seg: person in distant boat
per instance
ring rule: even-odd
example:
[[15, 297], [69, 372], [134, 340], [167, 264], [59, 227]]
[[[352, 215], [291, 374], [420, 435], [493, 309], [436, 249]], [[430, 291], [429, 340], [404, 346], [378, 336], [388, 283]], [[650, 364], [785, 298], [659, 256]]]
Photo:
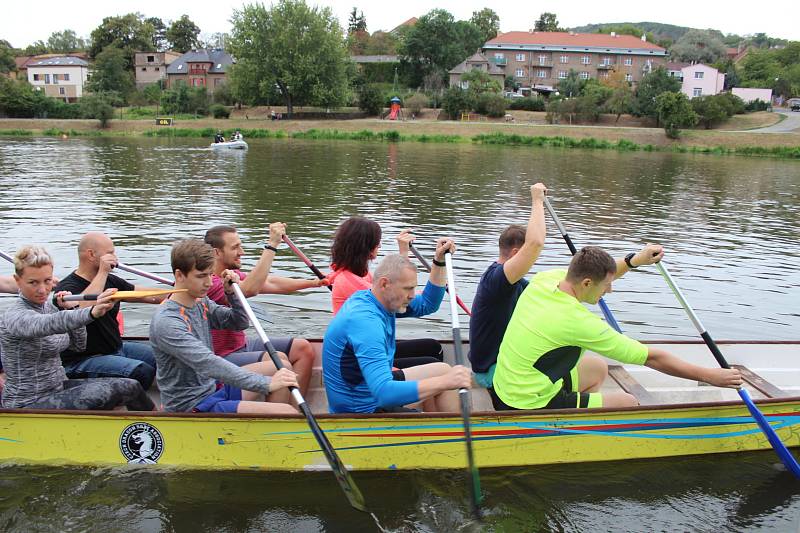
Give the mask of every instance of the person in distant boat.
[[116, 304], [110, 297], [117, 291], [113, 288], [103, 291], [90, 307], [80, 307], [63, 299], [70, 292], [60, 291], [51, 299], [53, 284], [53, 264], [51, 256], [41, 246], [26, 246], [19, 249], [14, 258], [15, 279], [19, 290], [19, 298], [5, 311], [0, 322], [0, 338], [3, 366], [7, 374], [2, 401], [3, 408], [74, 409], [110, 409], [122, 405], [136, 411], [151, 411], [155, 406], [137, 380], [122, 378], [68, 379], [61, 363], [60, 352], [68, 347], [81, 352], [85, 348], [87, 339], [85, 326], [105, 316]]
[[[596, 304], [603, 295], [612, 292], [612, 282], [622, 274], [616, 261], [601, 248], [589, 246], [582, 249], [572, 258], [568, 270], [549, 270], [536, 274], [519, 298], [500, 347], [492, 388], [489, 392], [496, 410], [622, 407], [639, 405], [636, 398], [625, 392], [598, 393], [608, 373], [607, 363], [601, 357], [584, 355], [584, 350], [590, 350], [625, 364], [644, 365], [670, 375], [704, 382], [720, 387], [737, 388], [743, 383], [738, 369], [706, 368], [690, 364], [662, 349], [647, 346], [616, 331], [599, 317], [588, 310], [583, 303]], [[647, 254], [629, 254], [626, 258], [627, 266], [631, 268], [661, 260], [663, 253], [661, 246], [645, 247]]]
[[417, 268], [408, 258], [398, 254], [387, 255], [376, 269], [371, 289], [358, 291], [347, 300], [328, 326], [323, 343], [323, 372], [330, 413], [389, 413], [409, 411], [408, 405], [421, 402], [425, 411], [456, 412], [459, 408], [458, 389], [471, 387], [471, 371], [463, 366], [453, 366], [440, 362], [392, 371], [395, 347], [396, 317], [419, 317], [436, 312], [441, 304], [445, 291], [446, 278], [444, 258], [445, 250], [455, 251], [453, 240], [441, 238], [437, 242], [433, 267], [424, 291], [416, 296]]
[[188, 291], [173, 294], [158, 308], [150, 323], [150, 336], [158, 363], [158, 381], [164, 410], [173, 412], [256, 413], [289, 414], [298, 412], [288, 403], [290, 399], [288, 387], [298, 385], [290, 364], [278, 371], [271, 362], [258, 362], [241, 368], [212, 352], [211, 329], [245, 330], [250, 323], [242, 303], [234, 294], [232, 284], [240, 281], [235, 272], [228, 270], [220, 272], [222, 287], [231, 307], [217, 305], [206, 296], [212, 284], [215, 255], [213, 247], [198, 239], [188, 239], [174, 244], [171, 253], [171, 264], [175, 278], [175, 288]]
[[225, 141], [225, 139], [221, 131], [218, 131], [215, 136], [214, 143], [224, 143]]
[[242, 135], [239, 130], [236, 130], [232, 136], [231, 139], [233, 141], [237, 141], [242, 140]]
[[[374, 280], [369, 270], [370, 262], [376, 259], [380, 250], [382, 231], [378, 223], [363, 217], [353, 216], [342, 222], [337, 229], [331, 246], [332, 272], [327, 276], [332, 286], [331, 298], [333, 314], [336, 315], [350, 296], [357, 291], [371, 288]], [[443, 361], [443, 350], [439, 342], [430, 338], [397, 340], [396, 345], [394, 366], [402, 368]], [[416, 238], [408, 229], [399, 233], [396, 238], [400, 255], [407, 258], [412, 243]]]
[[[155, 379], [155, 360], [150, 343], [122, 341], [117, 315], [120, 311], [120, 301], [148, 303], [160, 303], [166, 296], [154, 296], [145, 298], [118, 300], [110, 311], [87, 326], [87, 343], [85, 349], [78, 351], [70, 348], [61, 355], [68, 377], [76, 379], [91, 377], [125, 377], [136, 379], [146, 391]], [[75, 294], [96, 294], [113, 287], [121, 291], [146, 290], [152, 287], [134, 285], [111, 273], [118, 263], [113, 241], [105, 234], [98, 232], [89, 232], [82, 237], [78, 245], [79, 263], [77, 269], [60, 281], [56, 287], [57, 291], [69, 291]], [[82, 307], [90, 306], [92, 302], [83, 302]]]
[[[286, 230], [285, 224], [278, 222], [270, 224], [268, 241], [264, 248], [258, 261], [249, 274], [241, 273], [243, 250], [242, 243], [235, 226], [223, 225], [212, 227], [205, 234], [205, 242], [213, 248], [215, 257], [213, 268], [212, 286], [208, 292], [208, 298], [220, 305], [231, 305], [224, 291], [221, 275], [226, 270], [234, 270], [241, 280], [240, 287], [247, 298], [263, 294], [288, 294], [301, 290], [327, 285], [327, 280], [287, 278], [269, 274], [271, 267]], [[246, 365], [262, 361], [266, 353], [260, 339], [247, 337], [243, 331], [216, 329], [212, 328], [212, 339], [215, 353], [240, 366]], [[271, 337], [271, 341], [277, 351], [287, 356], [297, 374], [301, 393], [305, 394], [309, 386], [315, 354], [311, 345], [306, 339], [289, 337]]]
[[547, 190], [544, 184], [537, 183], [530, 187], [531, 199], [531, 211], [527, 226], [511, 225], [502, 232], [499, 238], [499, 258], [488, 267], [481, 277], [477, 288], [472, 307], [472, 315], [469, 322], [470, 334], [470, 346], [469, 357], [476, 381], [481, 387], [491, 388], [500, 344], [519, 297], [529, 283], [524, 277], [530, 270], [538, 258], [544, 246], [546, 233], [543, 200]]

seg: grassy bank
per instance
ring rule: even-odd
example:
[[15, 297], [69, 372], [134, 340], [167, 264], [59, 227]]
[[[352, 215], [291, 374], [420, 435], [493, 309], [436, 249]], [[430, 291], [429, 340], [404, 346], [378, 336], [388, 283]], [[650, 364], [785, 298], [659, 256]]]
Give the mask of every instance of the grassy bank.
[[229, 120], [204, 119], [157, 129], [148, 121], [112, 121], [108, 129], [98, 130], [96, 121], [14, 120], [0, 120], [0, 135], [21, 137], [39, 135], [60, 137], [93, 136], [127, 136], [203, 138], [210, 142], [218, 128], [228, 135], [235, 129], [240, 129], [246, 138], [329, 140], [380, 142], [466, 143], [498, 145], [631, 151], [647, 151], [769, 157], [800, 159], [800, 133], [755, 134], [746, 132], [705, 130], [687, 130], [677, 142], [667, 139], [662, 130], [651, 128], [534, 125], [522, 124], [465, 123], [444, 121], [420, 121], [392, 122], [370, 119], [340, 121], [318, 120], [301, 121]]

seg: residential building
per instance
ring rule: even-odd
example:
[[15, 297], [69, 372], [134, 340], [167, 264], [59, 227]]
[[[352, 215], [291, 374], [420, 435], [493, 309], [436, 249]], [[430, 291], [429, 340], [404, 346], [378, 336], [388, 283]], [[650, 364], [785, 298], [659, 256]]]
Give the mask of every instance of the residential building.
[[167, 87], [171, 88], [183, 83], [191, 87], [205, 87], [209, 93], [213, 93], [216, 88], [225, 83], [226, 77], [226, 70], [235, 63], [231, 55], [221, 49], [209, 49], [205, 50], [193, 50], [182, 55], [173, 61], [167, 68]]
[[43, 54], [32, 56], [19, 56], [15, 57], [15, 62], [17, 70], [17, 77], [20, 79], [27, 79], [27, 72], [28, 64], [45, 59], [49, 59], [59, 57], [76, 57], [85, 61], [89, 58], [85, 52], [73, 52], [75, 53], [57, 54]]
[[665, 67], [669, 75], [682, 81], [683, 79], [683, 68], [691, 65], [691, 63], [685, 62], [667, 62]]
[[74, 101], [83, 96], [84, 87], [89, 77], [89, 67], [86, 61], [77, 57], [67, 56], [58, 56], [27, 61], [26, 69], [28, 82], [37, 90], [43, 90], [46, 96], [61, 98], [69, 102]]
[[477, 69], [488, 73], [490, 77], [499, 83], [501, 88], [504, 86], [505, 74], [504, 70], [493, 62], [489, 61], [486, 56], [479, 51], [449, 71], [449, 86], [454, 87], [459, 86], [464, 89], [468, 88], [468, 82], [462, 80], [462, 76], [467, 73]]
[[168, 51], [166, 52], [136, 52], [134, 56], [134, 66], [136, 86], [138, 90], [146, 86], [166, 79], [167, 73], [167, 68], [173, 61], [182, 55], [177, 52]]
[[717, 69], [701, 63], [689, 65], [682, 69], [682, 85], [681, 92], [691, 99], [699, 96], [714, 95], [720, 93], [724, 88], [725, 73], [720, 73]]
[[605, 79], [614, 71], [623, 72], [627, 80], [633, 83], [640, 81], [642, 76], [658, 66], [666, 64], [668, 50], [630, 35], [604, 34], [584, 34], [572, 32], [556, 32], [516, 31], [499, 34], [484, 44], [483, 53], [491, 62], [504, 69], [505, 74], [514, 76], [524, 93], [534, 92], [552, 92], [557, 86], [559, 80], [567, 77], [570, 70], [575, 70], [582, 79]]

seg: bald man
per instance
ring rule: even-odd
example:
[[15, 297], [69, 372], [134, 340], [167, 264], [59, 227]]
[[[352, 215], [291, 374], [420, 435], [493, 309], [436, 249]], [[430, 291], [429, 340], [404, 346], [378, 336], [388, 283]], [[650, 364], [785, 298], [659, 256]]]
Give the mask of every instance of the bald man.
[[[153, 350], [149, 343], [122, 342], [117, 319], [120, 307], [119, 301], [109, 312], [87, 325], [87, 346], [84, 352], [62, 351], [62, 362], [68, 377], [74, 379], [105, 377], [122, 377], [136, 379], [146, 391], [155, 379], [156, 362]], [[113, 241], [102, 232], [90, 232], [82, 237], [78, 245], [79, 267], [58, 283], [55, 291], [69, 291], [75, 294], [98, 294], [109, 288], [115, 288], [121, 291], [143, 290], [149, 287], [136, 286], [110, 273], [118, 262]], [[140, 302], [159, 303], [163, 297], [151, 297], [146, 299], [126, 300]], [[90, 306], [93, 302], [85, 302], [81, 306]]]

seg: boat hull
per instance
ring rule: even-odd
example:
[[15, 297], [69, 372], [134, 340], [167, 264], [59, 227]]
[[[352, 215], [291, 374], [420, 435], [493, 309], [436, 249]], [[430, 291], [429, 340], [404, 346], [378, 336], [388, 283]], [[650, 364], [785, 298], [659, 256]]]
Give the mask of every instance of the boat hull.
[[[144, 463], [156, 467], [204, 469], [300, 471], [328, 469], [327, 463], [302, 416], [266, 417], [261, 416], [109, 412], [75, 412], [0, 410], [0, 463], [64, 465], [123, 465], [127, 463]], [[771, 448], [744, 405], [735, 401], [708, 404], [629, 408], [622, 410], [568, 410], [544, 412], [475, 413], [472, 426], [476, 463], [480, 468], [611, 461], [763, 450]], [[458, 416], [402, 414], [398, 415], [320, 416], [319, 423], [349, 469], [365, 471], [464, 468], [465, 462], [462, 423]], [[787, 446], [800, 446], [800, 397], [763, 401], [758, 404]]]
[[223, 150], [228, 149], [236, 149], [243, 150], [248, 148], [248, 144], [244, 141], [232, 141], [217, 143], [211, 143], [210, 146], [213, 149], [219, 149]]

